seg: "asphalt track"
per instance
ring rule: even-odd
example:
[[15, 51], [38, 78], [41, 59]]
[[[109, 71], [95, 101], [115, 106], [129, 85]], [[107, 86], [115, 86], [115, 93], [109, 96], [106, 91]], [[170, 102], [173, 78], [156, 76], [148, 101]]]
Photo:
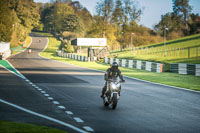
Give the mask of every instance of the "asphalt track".
[[[137, 132], [144, 133], [148, 132], [153, 133], [170, 133], [174, 132], [179, 133], [195, 133], [200, 132], [200, 93], [188, 91], [166, 86], [149, 83], [129, 78], [125, 78], [126, 82], [122, 86], [122, 93], [117, 108], [114, 110], [108, 107], [103, 106], [100, 96], [101, 89], [104, 84], [103, 77], [103, 72], [93, 70], [55, 61], [43, 58], [38, 55], [45, 47], [47, 43], [46, 37], [32, 36], [32, 43], [30, 47], [32, 51], [29, 55], [26, 51], [9, 58], [9, 62], [22, 74], [31, 82], [29, 82], [15, 75], [0, 67], [0, 98], [6, 101], [24, 108], [56, 119], [88, 132], [84, 127], [94, 130], [93, 132], [102, 133], [133, 133]], [[0, 102], [0, 120], [5, 120], [30, 123], [59, 128], [71, 132], [79, 132], [71, 128], [64, 126], [58, 123], [36, 116], [23, 111], [4, 103]], [[36, 86], [42, 90], [38, 91], [35, 86]], [[53, 100], [48, 99], [51, 96]], [[42, 42], [38, 42], [40, 38]]]

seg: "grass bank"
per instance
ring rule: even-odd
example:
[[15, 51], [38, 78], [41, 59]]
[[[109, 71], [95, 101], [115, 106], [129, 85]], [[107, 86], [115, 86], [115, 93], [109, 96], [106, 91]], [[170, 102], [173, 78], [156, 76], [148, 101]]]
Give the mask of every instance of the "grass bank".
[[[198, 77], [190, 75], [182, 75], [171, 73], [159, 73], [149, 72], [142, 70], [132, 69], [126, 68], [122, 68], [120, 67], [122, 74], [128, 76], [145, 80], [168, 85], [190, 89], [200, 91], [200, 77]], [[60, 41], [56, 40], [53, 36], [49, 36], [49, 43], [47, 49], [41, 53], [41, 56], [51, 59], [68, 63], [85, 67], [100, 70], [105, 71], [109, 66], [109, 65], [99, 62], [83, 62], [61, 57], [56, 56], [56, 49], [57, 51], [60, 44]]]
[[[136, 47], [135, 51], [129, 50], [131, 49], [127, 50], [120, 51], [120, 50], [111, 52], [111, 57], [114, 57], [122, 59], [128, 59], [141, 60], [145, 60], [157, 62], [167, 63], [183, 63], [196, 64], [200, 64], [200, 34], [196, 34], [196, 35], [189, 36], [181, 38], [174, 40], [167, 41], [165, 46], [163, 43], [146, 45], [144, 46]], [[134, 55], [133, 53], [134, 51]]]
[[48, 127], [35, 125], [22, 123], [14, 122], [12, 122], [0, 121], [0, 133], [67, 133], [67, 132], [60, 130]]

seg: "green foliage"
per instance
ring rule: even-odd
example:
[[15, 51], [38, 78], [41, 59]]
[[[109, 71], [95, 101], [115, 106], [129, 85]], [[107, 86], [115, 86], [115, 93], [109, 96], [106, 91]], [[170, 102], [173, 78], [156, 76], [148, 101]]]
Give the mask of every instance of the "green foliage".
[[187, 26], [187, 22], [192, 9], [192, 8], [189, 4], [189, 0], [172, 0], [173, 4], [173, 13], [177, 16], [181, 16], [182, 19], [185, 25], [186, 26]]
[[167, 14], [161, 16], [161, 20], [155, 27], [155, 28], [159, 34], [163, 36], [164, 30], [166, 26], [168, 29], [167, 35], [168, 39], [173, 39], [188, 35], [195, 34], [200, 32], [199, 28], [198, 28], [200, 24], [199, 23], [199, 18], [200, 18], [198, 14], [191, 14], [192, 8], [189, 4], [189, 0], [172, 0], [173, 4], [173, 12], [169, 13], [165, 13]]
[[1, 41], [10, 41], [11, 43], [11, 47], [19, 45], [21, 45], [26, 38], [28, 34], [32, 29], [38, 25], [39, 20], [40, 16], [39, 17], [38, 9], [36, 5], [33, 1], [23, 0], [14, 0], [16, 1], [10, 0], [1, 0], [0, 2], [1, 2], [0, 6], [1, 6], [0, 10], [2, 10], [0, 16], [0, 27], [1, 33], [0, 31]]
[[78, 15], [79, 24], [79, 28], [78, 31], [79, 29], [79, 34], [81, 34], [81, 36], [86, 36], [86, 34], [89, 30], [93, 23], [93, 18], [89, 11], [85, 8], [80, 8], [79, 10], [77, 9], [74, 9], [77, 11], [75, 12], [77, 16]]
[[74, 52], [74, 48], [71, 44], [71, 41], [67, 41], [67, 43], [65, 43], [64, 47], [64, 51], [68, 53], [73, 53]]
[[78, 16], [76, 15], [73, 8], [67, 4], [65, 3], [59, 2], [57, 2], [51, 5], [47, 4], [41, 12], [42, 19], [41, 19], [44, 24], [44, 28], [48, 31], [60, 32], [61, 33], [65, 31], [70, 31], [75, 32], [80, 31], [80, 27], [79, 20]]
[[62, 27], [62, 31], [70, 31], [75, 32], [80, 31], [80, 27], [78, 19], [78, 16], [74, 14], [70, 14], [66, 16], [67, 17], [63, 19]]
[[189, 29], [190, 34], [196, 34], [200, 33], [200, 20], [199, 22], [200, 18], [199, 14], [192, 14], [191, 13], [190, 18], [188, 22], [188, 24], [190, 31]]
[[0, 0], [0, 43], [1, 41], [5, 42], [9, 42], [11, 40], [11, 36], [13, 31], [14, 26], [13, 28], [14, 21], [13, 18], [14, 20], [14, 15], [15, 15], [10, 9], [7, 5], [8, 5], [8, 4], [7, 0]]

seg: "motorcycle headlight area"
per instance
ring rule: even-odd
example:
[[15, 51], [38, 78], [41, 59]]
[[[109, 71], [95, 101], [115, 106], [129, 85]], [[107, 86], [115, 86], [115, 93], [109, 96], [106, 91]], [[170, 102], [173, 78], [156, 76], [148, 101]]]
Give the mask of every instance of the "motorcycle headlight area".
[[119, 83], [113, 83], [112, 81], [110, 85], [111, 89], [112, 90], [119, 91], [120, 85]]

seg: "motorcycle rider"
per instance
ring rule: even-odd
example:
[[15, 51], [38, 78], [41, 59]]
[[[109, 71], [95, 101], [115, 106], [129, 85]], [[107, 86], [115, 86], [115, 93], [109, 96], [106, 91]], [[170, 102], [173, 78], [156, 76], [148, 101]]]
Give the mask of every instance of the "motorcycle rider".
[[[102, 92], [101, 97], [103, 98], [104, 95], [106, 91], [107, 87], [107, 81], [110, 80], [117, 80], [118, 76], [122, 82], [125, 82], [125, 80], [124, 80], [120, 70], [119, 71], [117, 62], [113, 62], [110, 68], [109, 67], [104, 75], [104, 80], [106, 80], [104, 87], [102, 88]], [[119, 94], [120, 96], [120, 93]]]

